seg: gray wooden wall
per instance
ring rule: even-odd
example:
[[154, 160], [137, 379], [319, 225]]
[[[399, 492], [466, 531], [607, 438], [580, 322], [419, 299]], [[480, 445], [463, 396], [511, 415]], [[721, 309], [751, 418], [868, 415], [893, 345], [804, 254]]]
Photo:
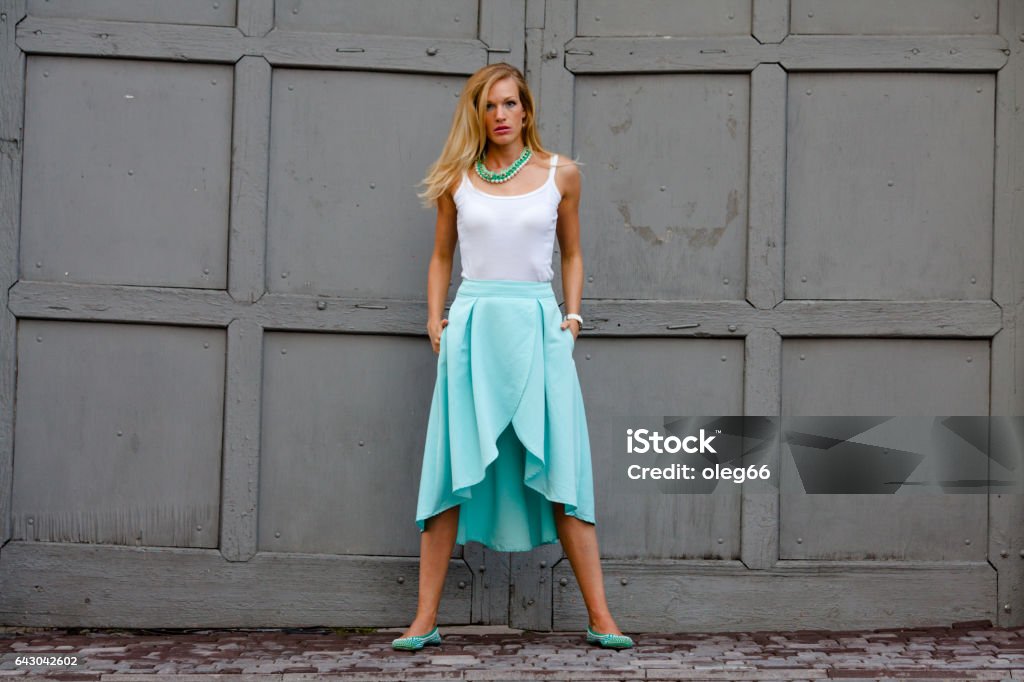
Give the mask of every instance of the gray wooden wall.
[[[1024, 415], [1024, 117], [1024, 3], [1020, 0], [385, 0], [0, 0], [0, 534], [0, 621], [7, 624], [154, 626], [405, 626], [415, 612], [419, 536], [412, 518], [436, 359], [424, 334], [426, 269], [433, 238], [433, 214], [418, 207], [414, 186], [440, 149], [463, 78], [489, 61], [523, 66], [537, 95], [545, 145], [583, 161], [582, 237], [586, 271], [585, 329], [574, 353], [588, 408], [598, 492], [598, 527], [609, 599], [620, 626], [628, 630], [812, 628], [931, 624], [986, 618], [1006, 626], [1024, 623], [1024, 506], [1020, 495], [787, 496], [751, 485], [742, 494], [617, 496], [613, 480], [621, 455], [607, 426], [615, 414]], [[577, 630], [587, 618], [571, 568], [557, 544], [528, 553], [493, 553], [474, 543], [454, 551], [440, 621]]]

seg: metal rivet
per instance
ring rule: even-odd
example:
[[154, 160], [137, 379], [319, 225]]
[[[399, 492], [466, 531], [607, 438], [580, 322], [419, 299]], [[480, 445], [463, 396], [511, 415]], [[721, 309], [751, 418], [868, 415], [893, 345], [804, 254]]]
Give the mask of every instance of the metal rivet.
[[203, 347], [205, 348], [209, 348], [209, 344], [208, 342], [204, 342]]
[[317, 304], [317, 308], [320, 310], [324, 310], [326, 307], [326, 303], [323, 301], [318, 301]]
[[375, 183], [373, 182], [371, 182], [369, 186], [370, 186], [371, 189], [375, 189]]
[[1012, 609], [1010, 604], [1006, 603], [1003, 608], [1004, 612], [1009, 613], [1010, 613]]
[[135, 175], [134, 174], [133, 168], [128, 170], [128, 175], [131, 176]]
[[219, 3], [215, 2], [213, 4], [213, 8], [216, 9], [220, 8], [219, 7]]
[[662, 185], [661, 187], [660, 185], [660, 191], [664, 192], [665, 190], [666, 192], [666, 186]]
[[804, 360], [805, 359], [805, 355], [804, 354], [800, 354], [799, 358], [800, 360]]
[[204, 274], [209, 274], [210, 272], [209, 268], [204, 268], [203, 270]]
[[724, 543], [724, 539], [720, 537], [717, 540], [718, 544], [722, 544]]
[[585, 355], [585, 359], [587, 360], [591, 359], [591, 355], [589, 353]]
[[916, 47], [911, 49], [912, 54], [919, 54], [920, 50]]
[[466, 586], [466, 582], [464, 581], [459, 581], [458, 586], [460, 589], [464, 589]]
[[1008, 550], [1004, 549], [1000, 552], [1000, 554], [1003, 558], [1007, 558], [1009, 554]]
[[594, 21], [599, 21], [601, 20], [599, 15], [595, 15]]
[[808, 12], [807, 16], [810, 18], [812, 18], [814, 16], [813, 12]]
[[481, 565], [478, 570], [482, 573], [486, 571], [486, 567], [485, 565]]
[[281, 278], [286, 278], [288, 277], [288, 273], [289, 272], [285, 271], [281, 273]]
[[293, 91], [294, 90], [294, 86], [293, 85], [289, 85], [288, 88], [289, 91]]
[[404, 576], [400, 576], [397, 578], [397, 582], [400, 584], [404, 584], [405, 580]]
[[533, 599], [529, 599], [527, 603], [528, 605], [532, 605], [534, 604], [534, 600]]
[[737, 326], [733, 324], [729, 324], [731, 325], [728, 325], [728, 329], [730, 332], [734, 332], [737, 330]]
[[588, 282], [593, 282], [593, 276], [588, 276]]
[[972, 284], [976, 283], [976, 277], [972, 276], [970, 279], [970, 281]]
[[117, 436], [119, 437], [123, 436], [123, 431], [119, 430], [117, 432]]
[[621, 577], [620, 582], [623, 585], [627, 585], [628, 583], [628, 579], [626, 578], [622, 578]]
[[806, 282], [807, 280], [806, 276], [801, 276], [801, 282]]
[[42, 263], [41, 261], [37, 261], [35, 264], [36, 269], [37, 268], [41, 268], [42, 267]]
[[956, 48], [952, 48], [949, 50], [949, 54], [954, 55], [952, 54], [957, 54], [958, 50]]
[[297, 14], [299, 10], [297, 7], [295, 8], [293, 8], [292, 11], [293, 14]]
[[359, 439], [358, 444], [360, 447], [364, 446], [364, 441]]
[[560, 579], [559, 582], [561, 586], [566, 586], [568, 581], [567, 580], [567, 579], [563, 577], [563, 578]]
[[42, 337], [41, 336], [37, 336], [36, 338], [37, 342], [41, 342], [42, 341]]
[[196, 530], [198, 531], [202, 531], [202, 527], [201, 525], [197, 525]]
[[728, 96], [733, 96], [733, 90], [728, 90], [727, 92]]
[[968, 363], [972, 362], [973, 359], [972, 356], [967, 356], [966, 360]]
[[426, 49], [426, 54], [429, 56], [433, 56], [437, 55], [439, 49], [435, 47], [431, 47]]
[[727, 278], [723, 278], [723, 284], [727, 284], [729, 283], [729, 279], [726, 277]]
[[281, 537], [281, 533], [278, 531], [279, 532], [275, 532], [275, 538], [279, 538]]
[[454, 20], [456, 23], [460, 22], [460, 18], [457, 14], [454, 18]]
[[725, 355], [722, 355], [720, 358], [721, 361], [724, 362], [728, 359], [727, 358]]
[[802, 544], [802, 539], [801, 537], [797, 537], [796, 540], [797, 544]]
[[971, 540], [969, 539], [965, 539], [964, 543], [965, 545], [969, 545], [971, 544]]
[[596, 97], [598, 94], [599, 93], [595, 90], [596, 91], [592, 91], [592, 96]]
[[806, 95], [811, 95], [812, 93], [813, 92], [809, 89], [808, 88], [805, 92]]
[[27, 519], [27, 523], [30, 525], [33, 525], [34, 523], [34, 519], [30, 517], [30, 518]]
[[980, 13], [976, 13], [978, 12], [974, 13], [974, 19], [980, 19]]
[[281, 352], [282, 355], [287, 354], [287, 349], [282, 347]]
[[545, 568], [547, 564], [546, 561], [543, 560], [539, 562], [539, 565], [541, 568]]
[[214, 85], [218, 84], [217, 83], [217, 81], [215, 80], [211, 80], [211, 84]]

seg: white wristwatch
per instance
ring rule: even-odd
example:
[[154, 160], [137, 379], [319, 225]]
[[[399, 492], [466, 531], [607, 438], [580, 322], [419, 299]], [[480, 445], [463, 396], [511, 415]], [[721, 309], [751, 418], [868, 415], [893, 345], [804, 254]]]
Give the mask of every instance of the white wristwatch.
[[578, 314], [574, 313], [569, 313], [564, 316], [563, 320], [567, 320], [572, 319], [578, 321], [582, 328], [583, 321], [582, 317]]

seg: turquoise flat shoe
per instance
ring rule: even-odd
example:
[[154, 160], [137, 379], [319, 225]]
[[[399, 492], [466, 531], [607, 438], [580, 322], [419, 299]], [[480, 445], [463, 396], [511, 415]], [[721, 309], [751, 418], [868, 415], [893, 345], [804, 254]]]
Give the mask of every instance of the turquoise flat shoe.
[[443, 642], [438, 630], [436, 624], [433, 629], [425, 635], [419, 636], [411, 636], [402, 638], [398, 638], [392, 641], [392, 648], [399, 650], [417, 650], [421, 649], [426, 645], [439, 645]]
[[633, 648], [634, 642], [629, 636], [610, 633], [606, 634], [595, 633], [588, 625], [586, 636], [586, 642], [593, 644], [597, 644], [603, 648], [622, 649]]

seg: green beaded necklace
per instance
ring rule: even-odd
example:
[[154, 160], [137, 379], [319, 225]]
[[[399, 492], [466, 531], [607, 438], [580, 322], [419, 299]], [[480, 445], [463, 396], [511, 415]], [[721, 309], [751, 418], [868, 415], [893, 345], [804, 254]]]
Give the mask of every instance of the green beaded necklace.
[[514, 176], [525, 164], [532, 154], [530, 147], [524, 147], [522, 153], [511, 165], [504, 169], [497, 171], [492, 171], [486, 168], [483, 163], [483, 157], [477, 159], [475, 166], [476, 173], [484, 180], [490, 183], [495, 184], [506, 182]]

